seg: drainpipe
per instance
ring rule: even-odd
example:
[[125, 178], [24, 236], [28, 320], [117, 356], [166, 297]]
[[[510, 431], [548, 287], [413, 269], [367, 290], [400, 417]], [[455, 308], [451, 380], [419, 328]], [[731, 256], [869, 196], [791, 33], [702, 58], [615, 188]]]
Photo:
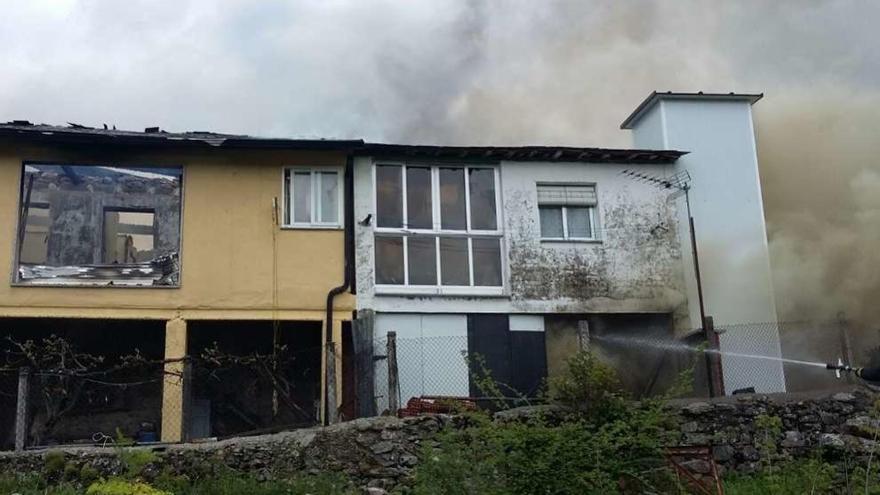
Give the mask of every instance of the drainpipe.
[[[333, 303], [336, 296], [343, 294], [352, 286], [354, 270], [354, 250], [353, 173], [353, 154], [349, 152], [346, 161], [344, 176], [344, 277], [342, 285], [333, 288], [327, 293], [325, 324], [325, 354], [326, 347], [332, 344], [333, 334]], [[329, 403], [328, 387], [325, 386], [323, 400], [325, 405]], [[326, 427], [329, 423], [330, 413], [329, 409], [324, 415], [323, 422]]]

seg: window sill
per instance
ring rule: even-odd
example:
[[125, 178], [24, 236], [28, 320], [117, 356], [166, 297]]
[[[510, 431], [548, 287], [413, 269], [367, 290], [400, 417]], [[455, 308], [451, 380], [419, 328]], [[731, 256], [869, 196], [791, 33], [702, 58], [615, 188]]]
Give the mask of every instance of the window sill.
[[335, 230], [333, 231], [343, 230], [343, 227], [340, 225], [323, 225], [305, 224], [300, 225], [284, 225], [280, 226], [280, 230]]
[[572, 239], [550, 238], [541, 238], [540, 241], [542, 243], [562, 243], [585, 244], [600, 244], [604, 242], [600, 239]]
[[150, 290], [155, 289], [161, 290], [172, 289], [180, 289], [182, 285], [155, 285], [151, 283], [140, 283], [122, 280], [106, 280], [91, 282], [84, 282], [80, 281], [65, 283], [66, 282], [33, 280], [34, 281], [26, 282], [17, 281], [10, 283], [10, 287], [17, 288], [77, 288], [81, 289], [86, 288], [111, 289], [146, 289]]
[[416, 286], [375, 285], [375, 295], [385, 295], [408, 296], [418, 295], [429, 296], [461, 296], [484, 297], [506, 297], [503, 287], [450, 287]]

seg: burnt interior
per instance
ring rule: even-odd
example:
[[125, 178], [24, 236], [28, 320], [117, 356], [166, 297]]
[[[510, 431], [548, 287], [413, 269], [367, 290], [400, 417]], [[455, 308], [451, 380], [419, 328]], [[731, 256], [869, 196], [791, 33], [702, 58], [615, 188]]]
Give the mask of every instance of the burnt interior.
[[22, 173], [19, 229], [17, 233], [17, 258], [16, 283], [39, 285], [104, 285], [177, 286], [179, 281], [180, 223], [182, 167], [122, 167], [110, 165], [74, 165], [47, 163], [24, 163]]

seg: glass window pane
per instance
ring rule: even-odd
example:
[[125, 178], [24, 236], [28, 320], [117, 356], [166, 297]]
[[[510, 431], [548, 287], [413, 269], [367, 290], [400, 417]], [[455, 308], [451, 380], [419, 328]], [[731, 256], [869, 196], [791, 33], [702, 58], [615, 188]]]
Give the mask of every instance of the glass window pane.
[[409, 237], [407, 240], [407, 247], [409, 278], [409, 285], [437, 285], [436, 268], [436, 252], [435, 237]]
[[432, 228], [432, 212], [431, 173], [431, 169], [427, 167], [406, 167], [407, 187], [407, 227], [411, 228], [428, 229]]
[[387, 284], [404, 285], [403, 249], [403, 241], [402, 237], [393, 237], [377, 236], [375, 239], [375, 256], [376, 260], [375, 275], [377, 284]]
[[321, 204], [321, 222], [328, 223], [339, 223], [338, 210], [338, 181], [337, 172], [321, 172], [321, 194], [320, 198]]
[[470, 282], [468, 256], [468, 243], [466, 238], [440, 238], [440, 245], [441, 269], [441, 285], [469, 286]]
[[466, 214], [465, 193], [464, 172], [464, 168], [439, 168], [439, 177], [441, 220], [442, 229], [453, 230], [466, 230]]
[[387, 227], [398, 228], [402, 227], [403, 218], [402, 203], [402, 190], [401, 167], [396, 165], [378, 165], [376, 170], [377, 224], [380, 227]]
[[311, 223], [311, 174], [308, 172], [297, 172], [294, 174], [293, 211], [294, 222], [299, 223]]
[[562, 207], [555, 207], [539, 206], [540, 219], [541, 237], [544, 238], [562, 238], [564, 234], [562, 220]]
[[473, 249], [474, 286], [502, 286], [500, 239], [472, 239]]
[[494, 169], [478, 168], [470, 168], [469, 173], [470, 199], [471, 229], [478, 230], [497, 230], [495, 191], [495, 174]]
[[570, 238], [592, 238], [592, 231], [590, 219], [590, 208], [586, 207], [567, 207], [567, 213], [568, 234]]

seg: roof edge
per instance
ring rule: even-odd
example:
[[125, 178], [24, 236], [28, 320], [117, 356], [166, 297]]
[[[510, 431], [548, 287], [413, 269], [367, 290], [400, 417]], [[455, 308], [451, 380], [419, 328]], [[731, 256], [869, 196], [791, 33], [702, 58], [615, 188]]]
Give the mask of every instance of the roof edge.
[[705, 93], [701, 91], [696, 93], [680, 92], [671, 92], [673, 91], [661, 92], [653, 91], [650, 95], [643, 100], [636, 108], [620, 125], [620, 129], [633, 129], [636, 123], [661, 100], [689, 100], [687, 99], [700, 100], [731, 101], [746, 101], [751, 105], [760, 100], [765, 95], [762, 93]]

